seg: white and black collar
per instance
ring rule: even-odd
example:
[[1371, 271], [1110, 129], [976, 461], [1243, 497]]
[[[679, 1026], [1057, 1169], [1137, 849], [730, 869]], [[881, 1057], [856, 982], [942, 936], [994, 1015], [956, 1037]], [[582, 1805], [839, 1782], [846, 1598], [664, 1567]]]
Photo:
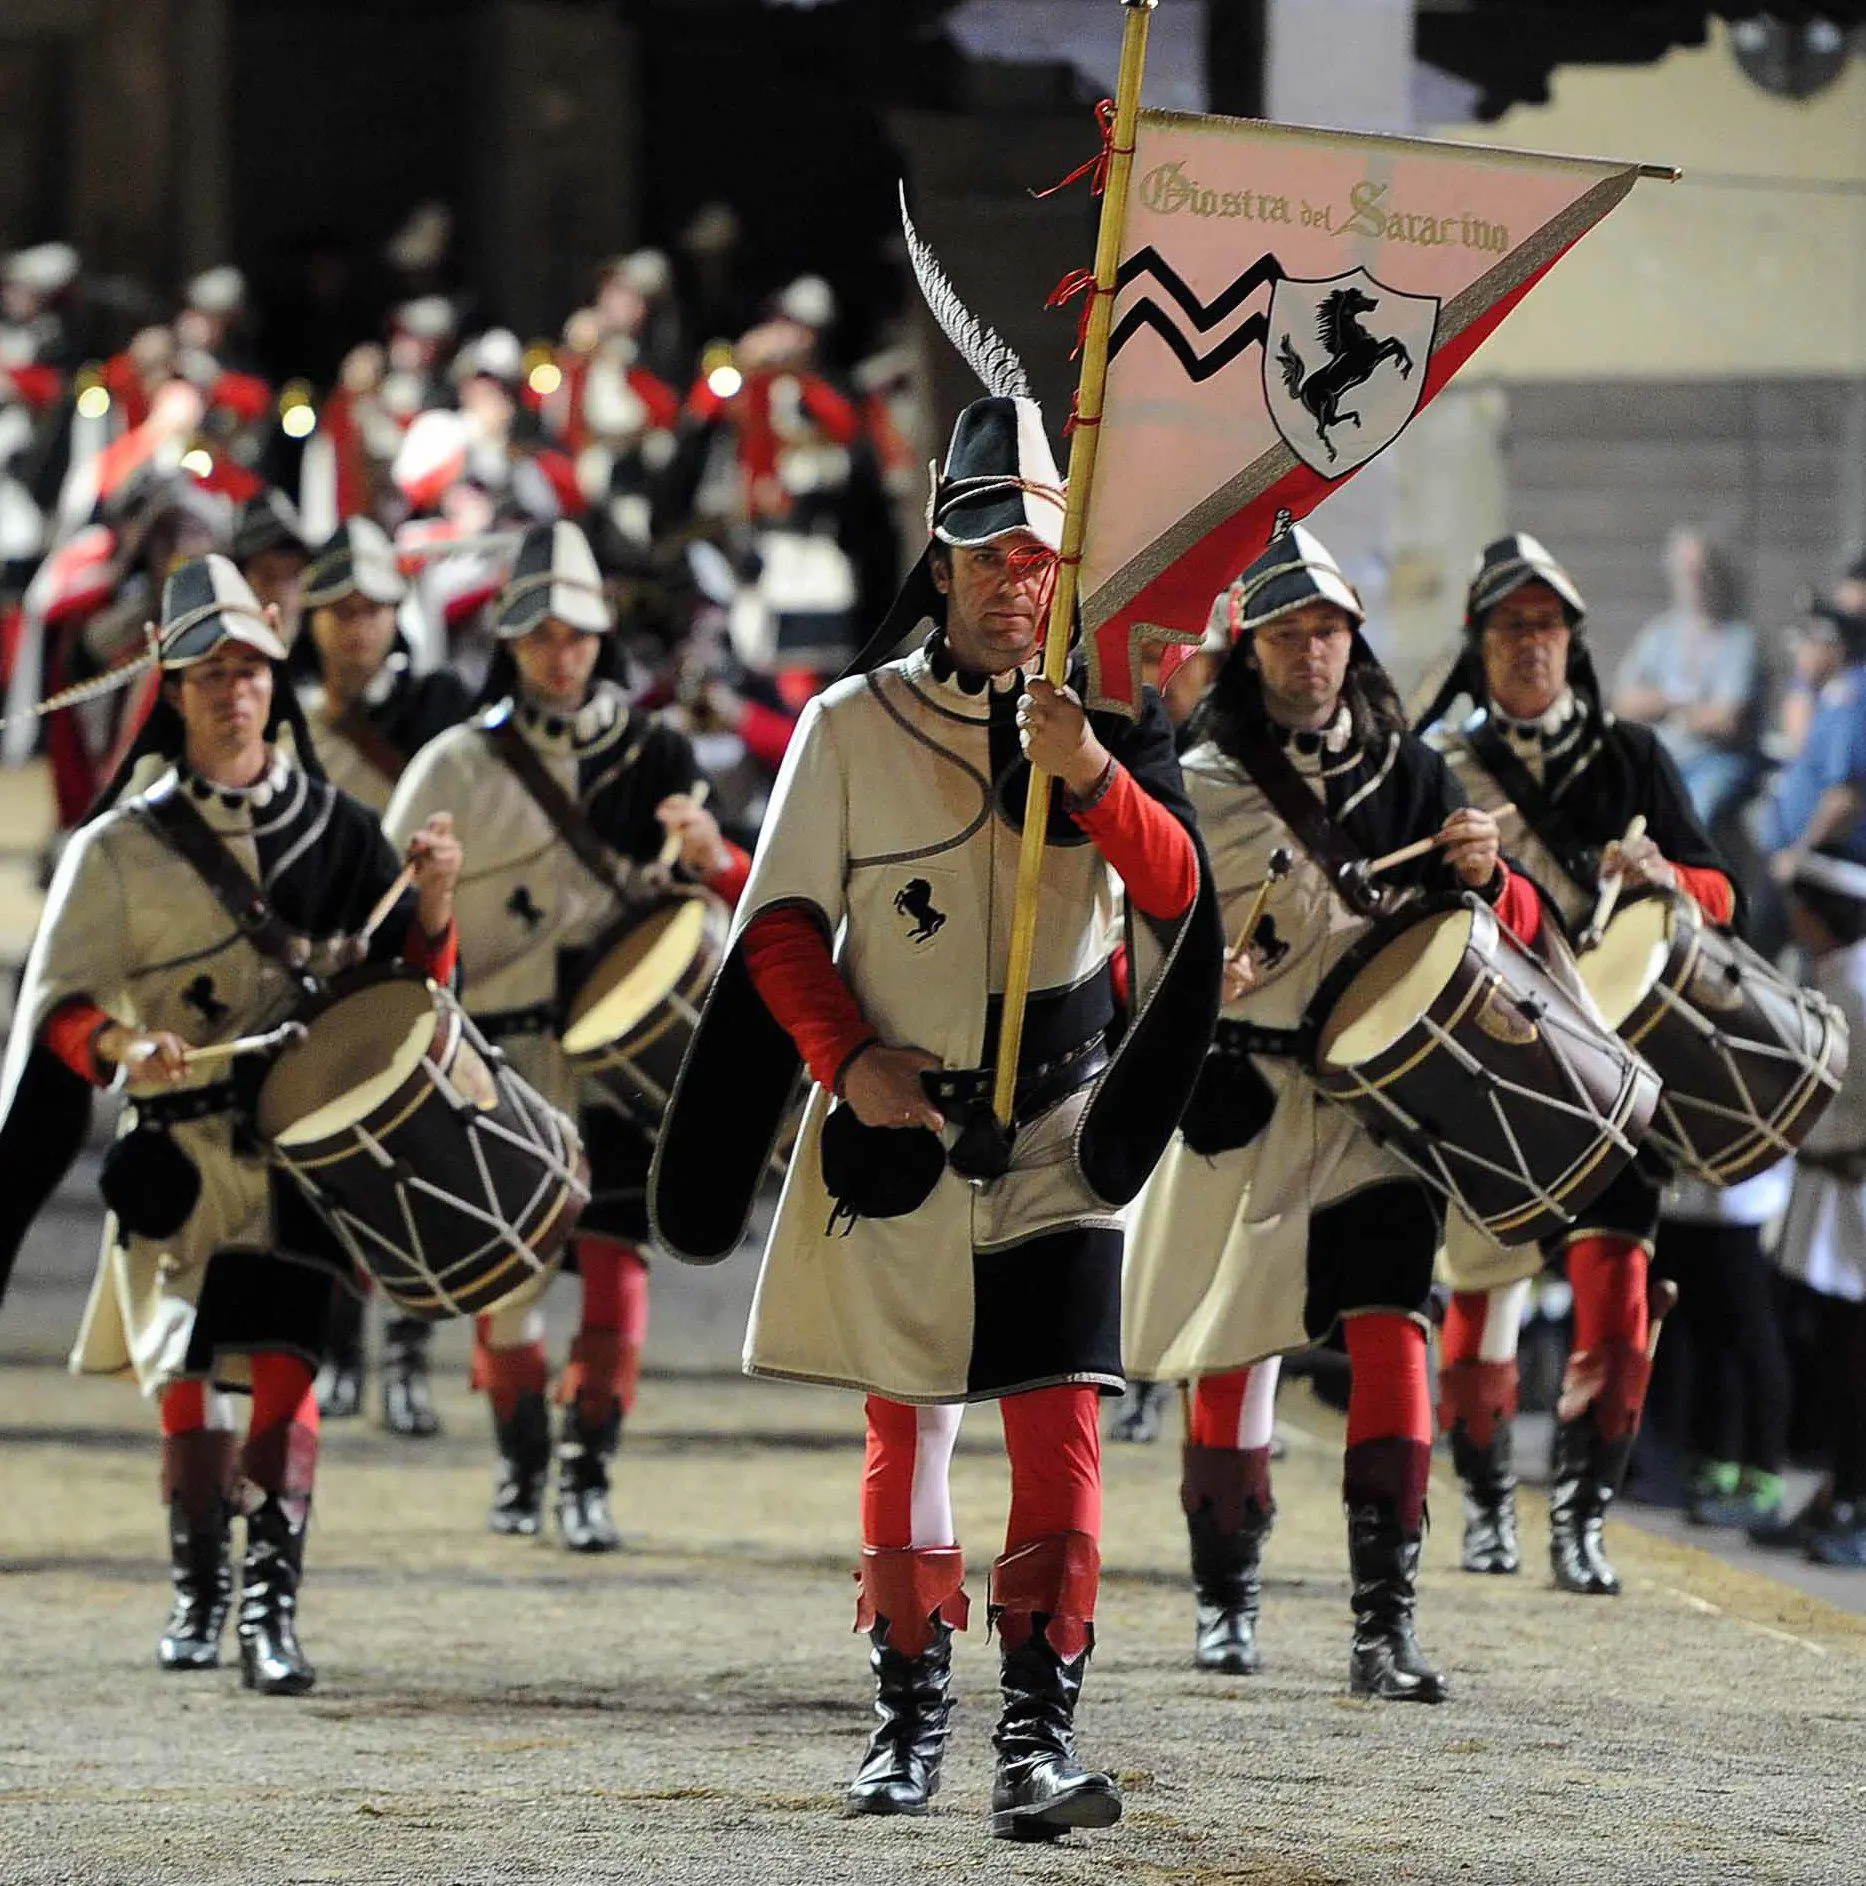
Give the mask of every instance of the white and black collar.
[[177, 789], [184, 790], [202, 807], [218, 804], [224, 810], [234, 812], [256, 812], [269, 806], [290, 782], [293, 768], [289, 759], [279, 748], [273, 747], [265, 770], [257, 780], [243, 788], [229, 787], [206, 779], [194, 772], [185, 759], [176, 763]]
[[1335, 758], [1346, 752], [1353, 742], [1353, 717], [1347, 702], [1341, 702], [1335, 716], [1325, 727], [1314, 730], [1288, 728], [1272, 719], [1267, 722], [1277, 743], [1296, 758], [1315, 760], [1325, 754]]
[[1532, 719], [1518, 720], [1507, 715], [1492, 702], [1489, 710], [1493, 723], [1512, 747], [1524, 753], [1555, 756], [1567, 752], [1584, 732], [1589, 717], [1586, 700], [1571, 688], [1565, 688], [1545, 713]]
[[600, 679], [583, 705], [572, 713], [518, 694], [513, 703], [514, 720], [528, 742], [541, 752], [563, 754], [582, 753], [600, 744], [627, 715], [627, 702], [620, 689], [612, 682]]

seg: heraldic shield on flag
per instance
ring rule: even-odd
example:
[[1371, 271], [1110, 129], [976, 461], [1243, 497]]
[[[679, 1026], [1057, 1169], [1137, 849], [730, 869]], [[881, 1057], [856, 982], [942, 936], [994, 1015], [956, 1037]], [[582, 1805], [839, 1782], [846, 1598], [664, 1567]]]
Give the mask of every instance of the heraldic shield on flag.
[[1396, 439], [1542, 277], [1645, 176], [1675, 174], [1635, 164], [1143, 109], [1138, 119], [1110, 327], [1096, 475], [1089, 501], [1080, 588], [1092, 705], [1132, 712], [1149, 643], [1196, 641], [1216, 595], [1263, 549], [1280, 524], [1300, 519]]
[[1437, 297], [1395, 291], [1359, 268], [1321, 280], [1282, 278], [1272, 292], [1262, 353], [1265, 405], [1278, 434], [1302, 462], [1328, 479], [1342, 478], [1374, 457], [1402, 433], [1423, 400], [1440, 303]]

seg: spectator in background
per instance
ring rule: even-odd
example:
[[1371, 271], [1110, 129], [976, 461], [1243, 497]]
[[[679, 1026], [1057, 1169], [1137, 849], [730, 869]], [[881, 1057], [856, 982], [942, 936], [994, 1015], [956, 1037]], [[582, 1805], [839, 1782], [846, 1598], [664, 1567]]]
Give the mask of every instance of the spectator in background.
[[1823, 849], [1866, 863], [1866, 562], [1854, 564], [1832, 598], [1813, 598], [1795, 652], [1795, 688], [1784, 708], [1784, 726], [1791, 743], [1799, 730], [1799, 745], [1781, 771], [1762, 814], [1759, 837], [1777, 883], [1789, 883], [1802, 856]]
[[1755, 719], [1762, 688], [1756, 635], [1742, 616], [1741, 585], [1733, 562], [1700, 529], [1682, 526], [1667, 541], [1665, 565], [1672, 603], [1642, 629], [1617, 674], [1612, 706], [1620, 717], [1652, 724], [1676, 763], [1701, 821], [1714, 832], [1743, 799], [1756, 778]]
[[[1783, 1271], [1818, 1298], [1816, 1398], [1829, 1466], [1828, 1479], [1800, 1515], [1752, 1526], [1750, 1536], [1758, 1544], [1799, 1548], [1810, 1558], [1828, 1565], [1866, 1567], [1866, 1066], [1856, 1057], [1837, 1096], [1797, 1152], [1795, 1181], [1777, 1260]], [[1798, 855], [1789, 895], [1793, 934], [1811, 958], [1810, 981], [1845, 1013], [1856, 1040], [1866, 1033], [1866, 864], [1810, 849]]]

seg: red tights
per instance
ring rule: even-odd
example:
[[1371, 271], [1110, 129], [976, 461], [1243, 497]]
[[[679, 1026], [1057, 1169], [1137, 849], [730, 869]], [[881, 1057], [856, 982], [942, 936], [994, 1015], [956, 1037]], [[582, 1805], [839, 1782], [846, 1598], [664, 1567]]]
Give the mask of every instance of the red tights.
[[1573, 1240], [1566, 1252], [1568, 1278], [1573, 1294], [1573, 1351], [1588, 1355], [1608, 1345], [1622, 1345], [1639, 1356], [1646, 1351], [1649, 1332], [1647, 1289], [1648, 1255], [1642, 1244], [1623, 1236], [1595, 1235]]
[[[999, 1405], [1011, 1475], [1011, 1504], [1006, 1533], [1006, 1555], [1040, 1538], [1071, 1531], [1099, 1539], [1101, 1516], [1099, 1393], [1092, 1385], [1066, 1384], [1005, 1397]], [[875, 1550], [951, 1546], [955, 1540], [947, 1476], [963, 1406], [914, 1407], [871, 1395], [866, 1402], [867, 1444], [861, 1499], [863, 1545]]]
[[[294, 1424], [315, 1434], [320, 1424], [311, 1367], [297, 1355], [271, 1352], [251, 1356], [253, 1388], [250, 1432], [256, 1436], [283, 1425]], [[209, 1385], [197, 1379], [172, 1382], [161, 1394], [159, 1408], [161, 1433], [169, 1437], [203, 1430], [209, 1426]]]

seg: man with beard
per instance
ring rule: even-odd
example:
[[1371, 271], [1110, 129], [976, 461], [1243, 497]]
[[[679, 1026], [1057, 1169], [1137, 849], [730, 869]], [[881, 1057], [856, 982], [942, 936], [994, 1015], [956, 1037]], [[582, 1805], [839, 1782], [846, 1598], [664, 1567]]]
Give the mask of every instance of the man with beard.
[[[947, 1477], [964, 1405], [997, 1400], [1011, 1465], [1011, 1515], [988, 1595], [1003, 1654], [991, 1833], [1045, 1841], [1120, 1818], [1119, 1789], [1075, 1759], [1074, 1718], [1094, 1639], [1101, 1509], [1098, 1395], [1119, 1386], [1120, 1207], [1139, 1187], [1191, 1082], [1215, 1007], [1219, 937], [1164, 714], [1149, 694], [1137, 722], [1083, 711], [1078, 695], [1032, 673], [1066, 497], [1020, 369], [1009, 389], [963, 410], [933, 495], [932, 541], [851, 673], [805, 709], [763, 830], [737, 936], [687, 1061], [658, 1155], [652, 1200], [662, 1242], [700, 1262], [736, 1249], [799, 1067], [814, 1083], [762, 1269], [745, 1355], [749, 1373], [858, 1387], [867, 1395], [857, 1627], [869, 1634], [878, 1726], [846, 1798], [851, 1814], [922, 1814], [937, 1790], [950, 1713], [951, 1639], [968, 1615]], [[1029, 765], [1056, 778], [1011, 1143], [998, 1132], [987, 1098], [1000, 1021]], [[1111, 934], [1125, 893], [1130, 992], [1118, 993]], [[915, 633], [925, 642], [903, 660], [882, 659]]]
[[[1419, 1650], [1413, 1627], [1431, 1448], [1425, 1314], [1443, 1221], [1441, 1199], [1351, 1113], [1325, 1104], [1301, 1070], [1300, 1026], [1327, 974], [1406, 895], [1463, 888], [1483, 898], [1519, 937], [1535, 933], [1542, 910], [1533, 888], [1501, 863], [1495, 819], [1469, 806], [1438, 756], [1408, 733], [1393, 687], [1362, 638], [1360, 600], [1322, 542], [1300, 525], [1276, 537], [1231, 590], [1233, 641], [1197, 720], [1185, 775], [1230, 927], [1249, 917], [1250, 933], [1226, 962], [1225, 1017], [1187, 1114], [1136, 1213], [1126, 1280], [1125, 1357], [1136, 1372], [1155, 1379], [1194, 1378], [1182, 1485], [1197, 1602], [1196, 1663], [1210, 1672], [1254, 1673], [1263, 1548], [1271, 1527], [1270, 1427], [1280, 1356], [1339, 1334], [1353, 1364], [1343, 1473], [1354, 1617], [1350, 1690], [1390, 1700], [1438, 1703], [1447, 1687]], [[1372, 882], [1339, 871], [1332, 850], [1369, 859], [1433, 837], [1438, 848]]]

